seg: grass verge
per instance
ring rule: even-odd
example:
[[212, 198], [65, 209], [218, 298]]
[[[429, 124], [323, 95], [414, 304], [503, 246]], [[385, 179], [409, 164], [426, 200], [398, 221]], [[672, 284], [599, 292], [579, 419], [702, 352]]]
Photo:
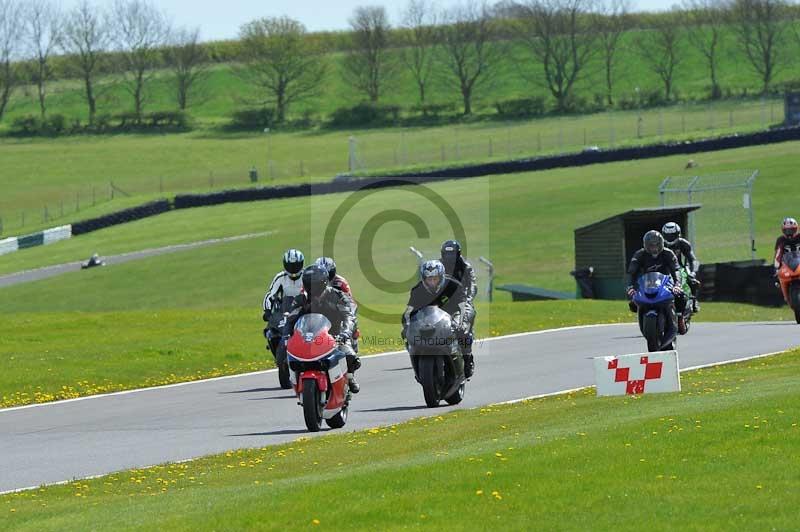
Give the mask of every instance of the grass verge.
[[[669, 530], [794, 529], [800, 489], [794, 458], [800, 433], [800, 350], [782, 355], [684, 373], [681, 393], [597, 399], [591, 389], [553, 397], [429, 416], [398, 425], [309, 439], [304, 437], [286, 445], [234, 451], [188, 462], [128, 471], [0, 497], [0, 526], [5, 530], [136, 529], [204, 530], [227, 529], [270, 530], [291, 527], [372, 529], [443, 528], [450, 530], [499, 529], [584, 530], [588, 529]], [[345, 505], [339, 513], [327, 510], [333, 499]]]

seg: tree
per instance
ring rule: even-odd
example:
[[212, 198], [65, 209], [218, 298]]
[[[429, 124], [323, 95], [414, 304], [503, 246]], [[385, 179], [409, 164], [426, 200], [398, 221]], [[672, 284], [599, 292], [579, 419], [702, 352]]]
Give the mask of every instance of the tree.
[[786, 46], [785, 37], [787, 26], [787, 18], [788, 5], [782, 0], [736, 0], [733, 6], [734, 27], [740, 44], [751, 66], [762, 79], [762, 92], [767, 94], [771, 82], [779, 69], [784, 65], [787, 58], [785, 50]]
[[522, 6], [521, 16], [517, 25], [518, 35], [529, 53], [543, 67], [543, 82], [557, 102], [557, 110], [564, 111], [568, 109], [574, 85], [579, 79], [596, 51], [596, 18], [590, 15], [593, 0], [533, 0]]
[[660, 77], [664, 85], [666, 101], [671, 99], [674, 88], [674, 74], [677, 67], [683, 60], [683, 54], [681, 37], [682, 29], [678, 13], [674, 11], [653, 16], [650, 20], [650, 31], [641, 32], [637, 40], [637, 47], [643, 59], [652, 71]]
[[462, 98], [464, 115], [470, 115], [472, 111], [472, 99], [476, 90], [492, 81], [498, 71], [498, 61], [500, 57], [500, 48], [493, 42], [494, 32], [491, 15], [485, 3], [480, 6], [472, 2], [465, 4], [457, 5], [446, 11], [442, 17], [444, 25], [440, 26], [438, 40], [441, 44], [447, 81], [458, 89]]
[[395, 64], [390, 58], [388, 52], [391, 27], [384, 7], [371, 6], [373, 7], [357, 7], [349, 21], [352, 32], [352, 49], [347, 55], [344, 62], [345, 74], [356, 88], [365, 93], [371, 102], [377, 102], [395, 71]]
[[719, 99], [722, 94], [717, 76], [719, 48], [722, 32], [727, 22], [728, 16], [726, 0], [684, 0], [684, 12], [687, 24], [689, 41], [704, 57], [708, 65], [711, 84], [711, 99]]
[[199, 28], [192, 30], [182, 29], [173, 33], [171, 45], [166, 52], [166, 59], [173, 71], [175, 77], [176, 101], [180, 110], [184, 111], [189, 104], [189, 100], [199, 84], [208, 76], [208, 53], [199, 40]]
[[599, 17], [596, 29], [603, 57], [608, 105], [613, 105], [613, 91], [614, 73], [618, 60], [618, 52], [621, 36], [631, 27], [630, 14], [630, 0], [612, 0], [604, 8]]
[[46, 113], [46, 84], [53, 75], [52, 66], [50, 60], [52, 54], [60, 44], [63, 28], [61, 15], [56, 6], [48, 0], [29, 0], [24, 11], [25, 29], [30, 55], [34, 58], [29, 64], [30, 78], [36, 86], [41, 117], [44, 118]]
[[0, 0], [0, 120], [2, 120], [12, 94], [19, 80], [14, 63], [18, 51], [17, 47], [20, 36], [22, 15], [20, 4], [15, 0]]
[[102, 13], [97, 6], [93, 5], [87, 0], [83, 0], [67, 15], [64, 27], [64, 35], [63, 46], [66, 52], [71, 55], [70, 67], [83, 81], [85, 96], [88, 107], [90, 125], [94, 124], [97, 110], [97, 99], [96, 80], [103, 54], [110, 45], [109, 22], [103, 18]]
[[147, 90], [155, 69], [160, 63], [160, 49], [167, 41], [169, 33], [169, 25], [164, 15], [153, 5], [144, 0], [117, 0], [113, 5], [112, 12], [115, 23], [114, 31], [118, 50], [125, 63], [125, 87], [134, 99], [134, 112], [140, 121], [148, 96]]
[[433, 59], [433, 48], [436, 42], [437, 22], [436, 12], [432, 4], [427, 0], [410, 0], [403, 14], [403, 27], [406, 31], [402, 51], [402, 58], [405, 64], [412, 74], [417, 85], [420, 105], [425, 105], [426, 90], [430, 76]]
[[240, 31], [244, 67], [238, 70], [241, 76], [250, 80], [263, 91], [263, 103], [273, 102], [275, 106], [276, 119], [279, 123], [285, 120], [289, 105], [315, 95], [319, 92], [327, 70], [322, 54], [310, 44], [304, 24], [287, 17], [278, 18], [263, 18], [244, 25]]

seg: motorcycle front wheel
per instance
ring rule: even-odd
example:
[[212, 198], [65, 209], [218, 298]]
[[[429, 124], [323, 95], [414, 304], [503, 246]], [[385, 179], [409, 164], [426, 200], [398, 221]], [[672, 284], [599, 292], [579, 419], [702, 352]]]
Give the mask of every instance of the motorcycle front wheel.
[[658, 325], [658, 316], [651, 314], [645, 316], [643, 320], [642, 332], [647, 342], [648, 351], [653, 352], [658, 351], [660, 347], [660, 338], [661, 336]]
[[423, 388], [424, 398], [427, 406], [431, 408], [438, 406], [441, 398], [442, 388], [438, 375], [437, 356], [421, 356], [419, 363], [420, 382]]
[[302, 400], [305, 424], [310, 432], [318, 432], [321, 428], [323, 415], [319, 389], [316, 380], [312, 379], [305, 379], [303, 383]]

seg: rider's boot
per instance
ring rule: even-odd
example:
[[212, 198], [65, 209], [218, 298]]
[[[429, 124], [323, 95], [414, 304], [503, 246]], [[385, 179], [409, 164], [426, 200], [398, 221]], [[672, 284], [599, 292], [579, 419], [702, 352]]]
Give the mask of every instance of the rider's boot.
[[347, 355], [347, 361], [348, 371], [347, 375], [348, 381], [348, 385], [351, 393], [356, 394], [360, 392], [360, 386], [356, 380], [354, 374], [356, 370], [360, 368], [361, 364], [359, 357], [355, 355]]

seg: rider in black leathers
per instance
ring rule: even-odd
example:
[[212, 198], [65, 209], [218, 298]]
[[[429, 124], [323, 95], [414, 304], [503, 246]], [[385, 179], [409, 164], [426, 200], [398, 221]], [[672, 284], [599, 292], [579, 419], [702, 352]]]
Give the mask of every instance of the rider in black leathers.
[[[470, 335], [471, 325], [474, 321], [474, 314], [468, 302], [467, 292], [459, 281], [446, 275], [444, 266], [437, 260], [429, 260], [421, 265], [420, 270], [422, 280], [412, 288], [402, 322], [403, 326], [402, 335], [405, 340], [407, 336], [407, 330], [410, 319], [416, 311], [427, 306], [436, 306], [450, 314], [455, 332], [465, 363], [465, 377], [469, 378], [473, 375], [474, 364], [472, 364], [471, 343], [472, 339]], [[469, 348], [469, 359], [466, 353]]]
[[[677, 330], [685, 332], [686, 329], [682, 314], [686, 304], [686, 299], [681, 289], [678, 275], [679, 265], [675, 255], [670, 249], [665, 249], [663, 236], [657, 231], [652, 230], [646, 233], [643, 239], [643, 247], [634, 253], [628, 268], [629, 282], [626, 291], [630, 300], [636, 292], [636, 288], [639, 276], [645, 273], [656, 272], [671, 276], [673, 281], [674, 305], [672, 312], [672, 318]], [[636, 306], [629, 300], [632, 311], [636, 312]]]
[[473, 330], [476, 314], [474, 299], [477, 293], [477, 283], [475, 271], [469, 262], [463, 258], [460, 243], [456, 240], [448, 240], [441, 245], [441, 261], [444, 267], [448, 284], [444, 289], [444, 294], [451, 295], [456, 292], [459, 288], [463, 290], [465, 299], [460, 308], [460, 316], [464, 316], [466, 329], [463, 335], [462, 349], [465, 363], [465, 373], [468, 379], [474, 374], [474, 357], [472, 351], [473, 337]]
[[342, 350], [346, 352], [348, 371], [349, 386], [352, 393], [358, 393], [360, 388], [354, 376], [355, 371], [361, 366], [360, 359], [351, 346], [351, 340], [353, 336], [356, 317], [356, 307], [352, 299], [346, 294], [329, 286], [329, 276], [326, 269], [317, 265], [311, 265], [303, 271], [302, 279], [304, 291], [295, 298], [293, 305], [287, 314], [284, 329], [284, 337], [288, 339], [291, 334], [298, 319], [304, 314], [313, 313], [323, 314], [331, 323], [330, 334], [335, 337]]
[[675, 253], [677, 259], [680, 267], [685, 268], [688, 273], [688, 277], [687, 282], [692, 294], [693, 312], [699, 312], [698, 291], [699, 293], [700, 283], [696, 277], [701, 264], [694, 253], [692, 245], [689, 241], [681, 236], [681, 227], [675, 222], [669, 222], [662, 227], [662, 234], [664, 238], [666, 247]]

